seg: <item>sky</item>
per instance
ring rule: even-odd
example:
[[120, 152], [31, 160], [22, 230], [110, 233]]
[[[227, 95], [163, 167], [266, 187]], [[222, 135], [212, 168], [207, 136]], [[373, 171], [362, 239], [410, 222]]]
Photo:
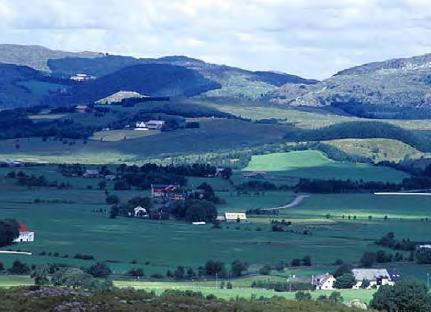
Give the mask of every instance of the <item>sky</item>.
[[431, 53], [431, 0], [206, 0], [0, 0], [0, 43], [36, 44], [55, 49], [74, 51], [85, 50], [146, 57], [154, 57], [170, 55], [186, 55], [214, 63], [236, 66], [248, 69], [280, 71], [318, 79], [326, 78], [345, 68], [374, 61]]

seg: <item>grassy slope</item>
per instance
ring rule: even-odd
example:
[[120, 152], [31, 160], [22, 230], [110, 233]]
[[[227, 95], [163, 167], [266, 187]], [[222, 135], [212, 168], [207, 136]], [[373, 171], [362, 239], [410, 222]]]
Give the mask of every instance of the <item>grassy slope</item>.
[[[352, 121], [372, 121], [372, 119], [338, 115], [330, 113], [307, 111], [300, 110], [283, 106], [266, 106], [252, 102], [231, 101], [227, 100], [222, 103], [218, 103], [202, 101], [195, 101], [202, 105], [218, 109], [222, 111], [230, 113], [254, 120], [273, 118], [278, 118], [280, 122], [291, 123], [300, 128], [307, 129], [315, 129], [343, 122]], [[383, 121], [406, 129], [417, 130], [431, 130], [431, 123], [427, 120], [408, 120], [388, 119]]]
[[[86, 145], [80, 140], [74, 145], [63, 144], [59, 141], [50, 140], [43, 142], [41, 138], [19, 139], [20, 148], [16, 149], [16, 140], [0, 141], [0, 159], [10, 158], [37, 161], [58, 162], [59, 158], [63, 162], [103, 163], [137, 161], [149, 158], [157, 158], [182, 154], [213, 152], [260, 144], [276, 142], [280, 141], [285, 131], [283, 126], [262, 125], [244, 121], [221, 119], [207, 119], [201, 123], [201, 129], [188, 129], [162, 133], [163, 134], [112, 142], [103, 142], [90, 139]], [[133, 130], [129, 131], [133, 135]]]
[[419, 151], [413, 147], [400, 141], [389, 139], [343, 139], [339, 140], [324, 141], [322, 142], [333, 146], [347, 153], [362, 156], [373, 159], [376, 162], [386, 160], [398, 162], [406, 158], [413, 159], [418, 159], [422, 157], [429, 157], [430, 155]]
[[249, 165], [242, 171], [255, 171], [282, 172], [287, 176], [308, 178], [313, 179], [327, 179], [331, 178], [344, 179], [360, 179], [372, 181], [374, 180], [387, 181], [399, 181], [406, 177], [406, 174], [391, 168], [381, 167], [375, 167], [365, 164], [333, 161], [329, 159], [323, 154], [317, 151], [296, 151], [298, 152], [280, 153], [275, 153], [264, 155], [253, 156]]

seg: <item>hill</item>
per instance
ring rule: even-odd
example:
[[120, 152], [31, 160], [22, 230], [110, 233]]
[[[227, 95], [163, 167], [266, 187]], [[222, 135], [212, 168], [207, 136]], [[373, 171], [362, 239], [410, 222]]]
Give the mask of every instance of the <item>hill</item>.
[[77, 73], [86, 73], [98, 77], [110, 74], [125, 67], [141, 64], [166, 64], [184, 67], [198, 72], [208, 79], [212, 80], [219, 83], [222, 87], [214, 91], [209, 92], [206, 96], [215, 97], [244, 97], [252, 99], [258, 98], [263, 94], [287, 83], [296, 84], [313, 84], [318, 81], [306, 79], [297, 76], [283, 73], [259, 71], [254, 72], [234, 67], [207, 63], [201, 60], [196, 59], [183, 56], [169, 56], [156, 59], [152, 58], [144, 58], [138, 59], [133, 57], [108, 55], [103, 57], [93, 58], [70, 57], [62, 59], [53, 59], [48, 61], [48, 65], [53, 74], [62, 77], [68, 77]]
[[45, 71], [49, 71], [48, 60], [71, 57], [88, 58], [95, 58], [103, 55], [102, 53], [88, 52], [70, 52], [51, 50], [41, 46], [33, 45], [27, 46], [29, 45], [0, 44], [0, 63], [3, 63], [27, 66], [37, 70]]
[[58, 91], [71, 82], [53, 78], [43, 73], [26, 66], [20, 66], [9, 64], [0, 64], [0, 108], [10, 108], [24, 106], [31, 106], [38, 105], [43, 102], [53, 93]]
[[124, 68], [118, 71], [84, 83], [78, 84], [71, 88], [68, 93], [58, 95], [53, 101], [58, 104], [65, 103], [93, 102], [111, 95], [117, 92], [124, 90], [132, 91], [152, 96], [193, 96], [221, 86], [217, 83], [207, 79], [197, 72], [183, 67], [163, 64], [140, 64]]
[[371, 63], [341, 71], [332, 77], [314, 85], [303, 85], [299, 86], [286, 85], [267, 95], [270, 102], [295, 106], [336, 107], [352, 115], [373, 118], [429, 118], [431, 114], [431, 54], [426, 55], [402, 59], [394, 59], [383, 62]]

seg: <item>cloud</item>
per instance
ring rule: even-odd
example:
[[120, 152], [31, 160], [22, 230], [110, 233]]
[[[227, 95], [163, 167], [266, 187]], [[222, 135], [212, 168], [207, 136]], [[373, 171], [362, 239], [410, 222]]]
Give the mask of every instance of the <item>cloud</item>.
[[147, 57], [182, 54], [215, 62], [259, 70], [280, 70], [309, 77], [324, 78], [344, 68], [367, 62], [422, 53], [431, 52], [431, 2], [427, 0], [329, 0], [325, 1], [305, 0], [124, 0], [73, 0], [0, 0], [0, 35], [4, 43], [39, 44], [56, 49], [77, 50], [91, 50]]

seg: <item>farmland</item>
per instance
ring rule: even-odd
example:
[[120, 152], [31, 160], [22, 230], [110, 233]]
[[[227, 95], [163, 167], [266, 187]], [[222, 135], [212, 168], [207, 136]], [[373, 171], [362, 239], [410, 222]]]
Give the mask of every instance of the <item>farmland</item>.
[[243, 171], [267, 171], [275, 175], [283, 175], [291, 177], [297, 177], [316, 179], [350, 179], [370, 181], [399, 181], [408, 176], [404, 173], [390, 168], [382, 167], [375, 167], [367, 164], [346, 162], [338, 162], [328, 159], [325, 155], [318, 151], [312, 151], [301, 151], [285, 153], [274, 153], [263, 155], [257, 155], [252, 157], [251, 161]]
[[[241, 225], [226, 224], [220, 229], [213, 229], [211, 225], [197, 226], [178, 221], [153, 221], [129, 218], [109, 219], [104, 211], [110, 207], [104, 203], [105, 193], [97, 188], [98, 179], [68, 178], [60, 176], [55, 167], [40, 166], [23, 169], [34, 174], [46, 173], [47, 179], [68, 181], [73, 187], [70, 191], [51, 188], [24, 188], [16, 185], [8, 178], [1, 178], [0, 199], [0, 218], [15, 218], [29, 225], [36, 233], [36, 242], [13, 245], [14, 250], [27, 250], [33, 252], [33, 256], [0, 255], [0, 261], [8, 265], [17, 258], [28, 263], [66, 263], [86, 267], [97, 261], [107, 261], [116, 274], [123, 274], [131, 267], [143, 267], [147, 274], [159, 273], [163, 274], [179, 265], [197, 268], [210, 259], [217, 259], [229, 264], [236, 259], [247, 259], [253, 271], [266, 264], [274, 264], [280, 261], [289, 261], [296, 257], [311, 256], [314, 270], [299, 268], [297, 274], [311, 275], [332, 270], [334, 261], [339, 258], [356, 264], [364, 251], [378, 249], [372, 242], [392, 230], [399, 237], [407, 237], [420, 240], [429, 235], [429, 222], [423, 220], [430, 215], [431, 197], [419, 197], [379, 196], [371, 194], [313, 194], [297, 206], [280, 211], [278, 216], [250, 216], [250, 223]], [[228, 182], [217, 178], [189, 178], [189, 184], [195, 185], [206, 181], [212, 185], [225, 203], [218, 206], [219, 211], [241, 211], [277, 207], [291, 202], [296, 195], [288, 191], [272, 191], [257, 195], [237, 194]], [[294, 232], [279, 233], [271, 231], [270, 222], [274, 218], [291, 220]], [[397, 263], [401, 272], [421, 278], [425, 266]], [[113, 191], [108, 183], [108, 190], [124, 200], [140, 195], [149, 195], [146, 191], [133, 190], [127, 191]], [[93, 255], [95, 260], [81, 260], [73, 258], [77, 253]], [[46, 203], [36, 203], [34, 199], [44, 199]], [[286, 270], [280, 274], [286, 276], [290, 272]], [[302, 235], [306, 229], [311, 235]], [[2, 169], [2, 176], [8, 169]]]

